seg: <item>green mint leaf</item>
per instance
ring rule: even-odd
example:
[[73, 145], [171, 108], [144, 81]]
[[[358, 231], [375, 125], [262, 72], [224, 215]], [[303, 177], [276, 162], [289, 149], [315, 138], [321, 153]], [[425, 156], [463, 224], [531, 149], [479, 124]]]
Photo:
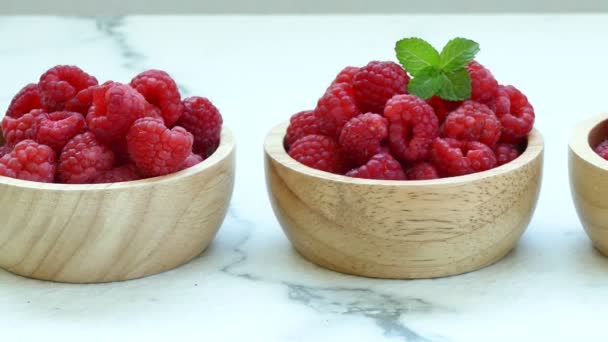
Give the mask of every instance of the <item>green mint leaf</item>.
[[442, 73], [437, 70], [430, 67], [419, 72], [418, 76], [411, 79], [408, 85], [408, 92], [421, 98], [426, 100], [436, 94], [443, 86], [445, 78]]
[[397, 42], [395, 46], [395, 50], [397, 58], [406, 71], [415, 77], [424, 70], [431, 67], [436, 69], [438, 68], [440, 59], [439, 54], [436, 49], [427, 42], [419, 38], [406, 38]]
[[465, 67], [470, 61], [472, 61], [479, 50], [479, 44], [471, 40], [463, 38], [454, 38], [448, 42], [441, 52], [439, 65], [441, 70], [447, 73], [452, 72]]
[[442, 98], [448, 100], [454, 101], [458, 101], [468, 99], [471, 95], [471, 80], [470, 76], [468, 72], [464, 67], [455, 71], [448, 73], [443, 73], [442, 76], [444, 78], [442, 88], [438, 91], [437, 95]]

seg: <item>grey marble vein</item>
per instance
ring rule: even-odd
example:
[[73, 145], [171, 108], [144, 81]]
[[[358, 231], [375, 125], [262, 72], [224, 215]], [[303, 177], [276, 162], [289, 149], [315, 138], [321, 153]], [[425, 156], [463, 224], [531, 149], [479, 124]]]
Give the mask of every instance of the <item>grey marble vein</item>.
[[[125, 17], [119, 17], [96, 17], [96, 26], [98, 30], [112, 39], [120, 51], [125, 62], [124, 62], [123, 66], [131, 71], [140, 72], [146, 70], [145, 64], [147, 59], [146, 55], [139, 52], [130, 44], [126, 33], [122, 29], [125, 25]], [[182, 95], [189, 95], [190, 93], [187, 87], [176, 80], [177, 85], [179, 90]]]
[[[236, 270], [248, 261], [247, 253], [243, 247], [251, 237], [251, 228], [247, 228], [235, 244], [232, 250], [238, 257], [221, 268], [221, 272], [231, 276], [250, 281], [282, 284], [286, 286], [289, 299], [306, 306], [320, 313], [339, 315], [348, 315], [364, 317], [372, 320], [376, 325], [382, 329], [384, 336], [397, 338], [403, 341], [419, 342], [446, 341], [445, 339], [441, 339], [425, 337], [418, 333], [401, 322], [400, 318], [409, 313], [430, 313], [438, 308], [422, 298], [408, 297], [399, 297], [365, 288], [333, 287], [317, 287], [285, 281], [274, 281], [252, 273]], [[239, 217], [235, 209], [231, 208], [228, 214], [228, 219], [233, 221], [238, 227], [254, 227], [254, 223]]]

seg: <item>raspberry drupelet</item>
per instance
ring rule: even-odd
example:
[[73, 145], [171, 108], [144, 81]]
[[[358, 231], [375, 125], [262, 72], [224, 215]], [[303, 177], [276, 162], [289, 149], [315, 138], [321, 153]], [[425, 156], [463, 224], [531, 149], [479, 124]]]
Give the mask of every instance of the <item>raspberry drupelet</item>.
[[413, 95], [396, 95], [389, 100], [386, 104], [384, 115], [389, 120], [389, 145], [394, 156], [403, 161], [412, 162], [425, 159], [428, 155], [432, 143], [438, 134], [438, 120], [432, 108], [423, 100]]
[[316, 169], [328, 172], [341, 174], [346, 171], [348, 166], [338, 142], [333, 138], [321, 135], [309, 135], [300, 139], [293, 143], [289, 151], [289, 155], [294, 159], [303, 164]]
[[346, 173], [346, 176], [361, 178], [383, 180], [405, 180], [406, 178], [405, 174], [399, 162], [388, 153], [379, 153], [374, 156], [365, 164]]
[[497, 163], [495, 154], [489, 147], [479, 142], [461, 141], [450, 138], [437, 138], [433, 144], [431, 152], [431, 160], [442, 176], [458, 176], [488, 170], [496, 166]]
[[407, 88], [410, 78], [402, 67], [398, 64], [388, 61], [383, 62], [379, 61], [373, 61], [360, 69], [354, 76], [352, 84], [354, 88], [357, 102], [362, 112], [383, 113], [386, 102], [395, 95], [407, 93]]
[[382, 142], [388, 135], [388, 123], [386, 119], [380, 115], [371, 113], [367, 113], [362, 115], [355, 117], [348, 121], [342, 130], [339, 141], [348, 158], [353, 161], [356, 165], [363, 165], [372, 157], [380, 152]]
[[459, 140], [478, 141], [492, 147], [499, 141], [501, 134], [502, 126], [494, 113], [486, 105], [472, 101], [465, 101], [462, 105], [448, 115], [442, 127], [442, 132], [444, 137], [454, 138]]
[[331, 137], [338, 138], [344, 125], [352, 118], [360, 114], [360, 112], [356, 104], [353, 87], [347, 83], [338, 83], [329, 87], [323, 96], [319, 99], [315, 110], [315, 114], [321, 133]]

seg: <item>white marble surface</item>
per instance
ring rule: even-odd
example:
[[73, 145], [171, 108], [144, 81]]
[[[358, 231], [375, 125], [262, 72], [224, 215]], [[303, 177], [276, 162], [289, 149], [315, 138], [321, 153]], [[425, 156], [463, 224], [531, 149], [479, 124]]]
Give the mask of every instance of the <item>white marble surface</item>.
[[[0, 270], [0, 341], [78, 340], [97, 341], [122, 340], [291, 341], [578, 341], [605, 340], [605, 309], [608, 302], [608, 260], [593, 250], [578, 221], [571, 202], [567, 176], [567, 141], [572, 124], [608, 108], [606, 96], [608, 16], [534, 16], [292, 16], [226, 17], [222, 16], [94, 18], [0, 18], [0, 103], [2, 112], [13, 94], [47, 68], [58, 63], [78, 64], [101, 79], [127, 80], [141, 70], [152, 67], [166, 69], [177, 79], [184, 94], [209, 96], [223, 112], [226, 125], [233, 129], [238, 142], [237, 179], [231, 210], [213, 245], [200, 257], [182, 267], [160, 275], [127, 282], [95, 285], [59, 284], [30, 280]], [[263, 175], [262, 142], [267, 130], [294, 112], [311, 107], [341, 66], [363, 64], [372, 59], [392, 59], [394, 41], [404, 36], [421, 36], [438, 45], [457, 35], [473, 38], [483, 46], [478, 60], [490, 67], [501, 82], [514, 84], [526, 92], [537, 109], [537, 126], [547, 139], [544, 183], [536, 214], [517, 248], [501, 262], [480, 271], [445, 279], [408, 281], [375, 280], [342, 275], [313, 266], [295, 253], [277, 224], [267, 199]]]

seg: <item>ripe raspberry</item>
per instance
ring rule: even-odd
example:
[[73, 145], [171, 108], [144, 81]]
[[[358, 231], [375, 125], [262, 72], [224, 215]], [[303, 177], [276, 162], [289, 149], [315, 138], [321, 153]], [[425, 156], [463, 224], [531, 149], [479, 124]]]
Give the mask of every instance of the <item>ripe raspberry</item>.
[[80, 114], [76, 112], [60, 111], [48, 114], [48, 117], [44, 117], [39, 121], [36, 136], [36, 141], [52, 148], [55, 152], [60, 153], [66, 143], [76, 135], [84, 131], [86, 125], [84, 117]]
[[109, 170], [111, 170], [114, 164], [114, 154], [110, 149], [99, 141], [93, 133], [89, 131], [75, 136], [65, 145], [59, 159], [58, 176], [60, 181], [64, 183], [75, 184], [89, 183], [94, 181], [100, 175]]
[[594, 149], [596, 153], [606, 160], [608, 160], [608, 139], [607, 139], [602, 142]]
[[399, 162], [387, 153], [379, 153], [374, 156], [364, 165], [350, 171], [345, 175], [350, 177], [383, 180], [405, 180], [406, 176]]
[[178, 121], [177, 125], [182, 127], [189, 131], [194, 136], [193, 148], [194, 152], [206, 157], [212, 154], [216, 149], [219, 144], [223, 120], [221, 115], [217, 108], [206, 98], [200, 97], [191, 97], [184, 99], [183, 104], [184, 110], [182, 115]]
[[177, 122], [183, 111], [183, 107], [180, 94], [177, 86], [175, 82], [167, 72], [151, 69], [143, 72], [136, 76], [131, 82], [131, 86], [144, 96], [147, 101], [161, 110], [164, 121], [167, 126], [171, 126]]
[[187, 130], [179, 126], [169, 129], [165, 126], [163, 120], [155, 118], [141, 118], [134, 122], [126, 137], [128, 150], [131, 158], [143, 175], [150, 176], [159, 176], [169, 174], [180, 170], [188, 156], [192, 153], [193, 137]]
[[93, 103], [86, 118], [89, 129], [93, 132], [99, 140], [107, 144], [123, 139], [128, 130], [135, 120], [150, 114], [149, 105], [142, 95], [129, 86], [113, 82], [107, 82], [95, 89], [93, 93]]
[[388, 62], [373, 61], [360, 69], [355, 75], [353, 81], [353, 85], [357, 102], [360, 108], [364, 112], [382, 113], [386, 102], [395, 95], [400, 94], [406, 94], [409, 81], [409, 77], [403, 68], [399, 65], [393, 62], [387, 61]]
[[10, 117], [17, 118], [35, 109], [45, 109], [45, 107], [42, 103], [41, 96], [39, 90], [38, 85], [33, 83], [27, 85], [18, 92], [13, 98], [10, 103], [6, 112], [5, 116]]
[[5, 144], [5, 145], [0, 146], [0, 158], [7, 154], [8, 154], [13, 151], [13, 146], [9, 144]]
[[73, 98], [82, 90], [98, 84], [97, 79], [75, 66], [63, 65], [58, 65], [48, 70], [41, 76], [38, 84], [42, 97], [43, 102], [50, 111], [54, 111], [63, 110], [67, 102]]
[[516, 145], [507, 143], [500, 143], [494, 147], [494, 152], [496, 156], [497, 166], [505, 164], [515, 159], [520, 155], [520, 151]]
[[0, 158], [0, 175], [25, 180], [50, 183], [54, 181], [56, 166], [56, 156], [54, 151], [49, 147], [28, 139], [18, 143], [10, 153], [6, 154]]
[[315, 112], [320, 130], [323, 134], [332, 137], [338, 138], [342, 128], [348, 120], [360, 114], [357, 107], [352, 86], [346, 83], [338, 83], [328, 88], [326, 92], [318, 101]]
[[284, 141], [285, 147], [287, 151], [293, 143], [299, 139], [305, 136], [313, 134], [321, 134], [320, 130], [314, 111], [303, 111], [293, 115], [290, 120], [290, 123], [287, 129]]
[[442, 127], [442, 132], [445, 137], [454, 138], [459, 140], [478, 141], [490, 147], [494, 146], [500, 138], [502, 127], [495, 115], [486, 105], [472, 101], [465, 101], [462, 105], [448, 115]]
[[491, 72], [482, 65], [476, 61], [472, 61], [467, 65], [467, 70], [471, 78], [471, 99], [476, 101], [483, 102], [489, 101], [494, 95], [498, 87], [498, 84]]
[[296, 141], [291, 147], [288, 154], [294, 159], [303, 164], [316, 169], [329, 172], [342, 174], [347, 168], [346, 161], [339, 145], [334, 138], [321, 135], [308, 135]]
[[11, 145], [14, 145], [21, 141], [28, 139], [35, 139], [39, 126], [39, 122], [44, 118], [48, 117], [47, 113], [41, 110], [36, 109], [17, 118], [14, 118], [6, 116], [2, 121], [2, 127], [3, 135], [7, 143]]
[[97, 86], [92, 86], [78, 92], [73, 98], [66, 102], [65, 106], [65, 110], [67, 111], [80, 113], [84, 116], [86, 116], [92, 104], [93, 100], [93, 94]]
[[137, 169], [134, 164], [129, 164], [121, 166], [115, 167], [111, 169], [100, 173], [94, 178], [93, 183], [113, 183], [129, 181], [137, 180], [141, 179]]
[[346, 67], [340, 71], [334, 80], [331, 84], [332, 85], [339, 83], [348, 83], [352, 85], [353, 80], [355, 74], [361, 69], [358, 67], [348, 66]]
[[433, 139], [437, 138], [438, 130], [438, 120], [432, 108], [423, 100], [413, 95], [396, 95], [387, 102], [384, 112], [384, 116], [389, 120], [389, 145], [394, 156], [405, 161], [411, 162], [425, 159], [428, 155]]
[[434, 96], [426, 101], [433, 109], [438, 119], [439, 125], [443, 124], [448, 114], [458, 108], [462, 103], [462, 101], [448, 101], [436, 96]]
[[422, 162], [415, 165], [406, 171], [406, 176], [408, 180], [426, 180], [435, 179], [439, 178], [438, 173], [435, 167], [431, 164], [427, 162]]
[[501, 140], [502, 142], [517, 143], [527, 136], [530, 131], [532, 130], [535, 118], [534, 110], [527, 97], [516, 88], [512, 86], [501, 86], [508, 96], [510, 101], [509, 112], [498, 111], [496, 113], [503, 127]]
[[363, 165], [375, 155], [380, 153], [381, 143], [388, 135], [388, 121], [380, 115], [371, 113], [367, 113], [353, 118], [347, 122], [342, 130], [339, 141], [348, 158], [358, 165]]
[[507, 113], [510, 111], [510, 107], [511, 103], [510, 102], [509, 95], [506, 91], [504, 86], [499, 86], [496, 91], [496, 92], [492, 98], [484, 103], [497, 115]]
[[479, 142], [461, 141], [450, 138], [437, 138], [434, 142], [431, 151], [431, 159], [440, 174], [448, 176], [458, 176], [487, 170], [495, 167], [497, 162], [493, 151], [487, 146]]
[[183, 166], [182, 164], [182, 169], [190, 168], [191, 167], [196, 165], [200, 163], [204, 160], [200, 155], [193, 153], [191, 153], [186, 159], [184, 162]]

